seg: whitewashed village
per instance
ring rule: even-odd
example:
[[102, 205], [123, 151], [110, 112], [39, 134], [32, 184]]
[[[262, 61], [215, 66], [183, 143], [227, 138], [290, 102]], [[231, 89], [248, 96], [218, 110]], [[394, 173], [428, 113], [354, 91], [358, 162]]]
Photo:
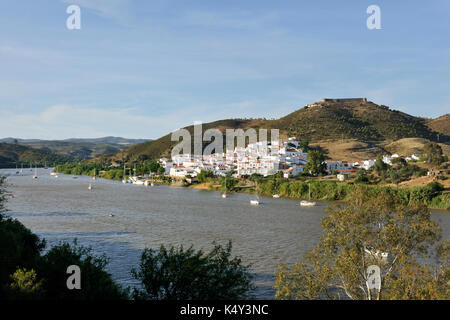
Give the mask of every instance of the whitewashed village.
[[[295, 177], [297, 175], [304, 172], [305, 165], [308, 161], [308, 153], [303, 151], [295, 137], [291, 137], [286, 141], [277, 143], [264, 141], [250, 144], [246, 147], [237, 147], [233, 150], [228, 151], [224, 153], [216, 153], [209, 155], [180, 154], [172, 157], [172, 159], [164, 158], [159, 159], [159, 163], [165, 170], [165, 174], [174, 177], [182, 178], [185, 177], [195, 177], [202, 171], [210, 171], [217, 176], [224, 176], [231, 173], [233, 177], [243, 177], [255, 174], [267, 176], [282, 172], [285, 178]], [[354, 173], [361, 168], [368, 170], [375, 164], [375, 159], [367, 159], [369, 160], [355, 162], [340, 160], [325, 160], [327, 174], [337, 174], [339, 180], [345, 180], [349, 174]], [[393, 159], [401, 156], [397, 154], [383, 156], [383, 162], [390, 164]], [[403, 159], [407, 161], [420, 159], [416, 153]]]

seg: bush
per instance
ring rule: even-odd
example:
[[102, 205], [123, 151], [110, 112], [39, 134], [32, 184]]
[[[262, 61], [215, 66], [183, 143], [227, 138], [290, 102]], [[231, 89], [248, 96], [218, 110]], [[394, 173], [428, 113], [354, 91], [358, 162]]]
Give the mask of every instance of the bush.
[[10, 280], [10, 276], [19, 268], [26, 268], [31, 269], [36, 265], [40, 257], [40, 253], [45, 246], [45, 241], [40, 240], [38, 236], [34, 234], [17, 220], [4, 216], [0, 214], [0, 298], [6, 297], [8, 295]]
[[[38, 272], [45, 280], [44, 290], [46, 291], [46, 297], [52, 299], [66, 299], [111, 300], [124, 299], [128, 298], [128, 293], [124, 290], [112, 280], [111, 275], [104, 270], [109, 260], [104, 256], [94, 256], [89, 248], [78, 246], [75, 240], [72, 246], [68, 243], [62, 243], [51, 248], [42, 258], [38, 268]], [[68, 266], [75, 265], [80, 266], [81, 274], [81, 290], [68, 290], [66, 284], [68, 276], [66, 272]]]
[[195, 251], [192, 246], [185, 251], [182, 246], [178, 248], [172, 247], [168, 249], [162, 245], [158, 251], [151, 249], [145, 249], [142, 254], [139, 269], [132, 269], [132, 276], [142, 283], [142, 290], [134, 289], [133, 298], [140, 300], [219, 300], [246, 299], [254, 288], [252, 284], [252, 277], [246, 266], [242, 265], [240, 257], [231, 258], [231, 241], [225, 248], [216, 244], [210, 253], [205, 254], [202, 250]]

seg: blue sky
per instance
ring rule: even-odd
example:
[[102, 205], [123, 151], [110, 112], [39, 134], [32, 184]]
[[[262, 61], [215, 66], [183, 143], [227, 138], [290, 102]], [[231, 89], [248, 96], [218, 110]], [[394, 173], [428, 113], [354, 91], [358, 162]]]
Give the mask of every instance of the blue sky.
[[[366, 97], [377, 104], [384, 104], [417, 116], [434, 117], [450, 112], [450, 19], [450, 0], [411, 1], [352, 0], [344, 1], [279, 1], [229, 0], [225, 1], [155, 0], [10, 0], [0, 2], [0, 137], [59, 139], [74, 137], [95, 137], [111, 135], [138, 138], [156, 138], [182, 126], [226, 118], [255, 117], [277, 118], [324, 97]], [[381, 7], [381, 30], [368, 30], [366, 26], [366, 9], [371, 3]], [[81, 30], [66, 29], [67, 8], [71, 3], [81, 6]]]

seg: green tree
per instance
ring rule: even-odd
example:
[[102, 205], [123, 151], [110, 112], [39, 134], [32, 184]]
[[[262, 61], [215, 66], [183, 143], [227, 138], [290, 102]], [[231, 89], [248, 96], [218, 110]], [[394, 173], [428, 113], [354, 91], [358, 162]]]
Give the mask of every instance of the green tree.
[[[87, 300], [116, 300], [128, 298], [128, 293], [117, 284], [105, 270], [109, 260], [104, 255], [98, 256], [94, 255], [91, 248], [79, 246], [75, 240], [73, 245], [64, 242], [52, 247], [42, 258], [38, 267], [38, 274], [45, 279], [44, 286], [46, 293], [46, 298], [52, 299]], [[81, 273], [81, 286], [82, 290], [68, 290], [66, 285], [67, 275], [66, 270], [69, 265], [76, 265], [80, 267]]]
[[[430, 220], [430, 213], [424, 205], [408, 206], [398, 205], [389, 192], [369, 193], [367, 187], [359, 186], [351, 196], [348, 205], [329, 208], [329, 215], [321, 219], [324, 235], [317, 247], [308, 252], [301, 263], [297, 263], [292, 269], [281, 265], [276, 274], [276, 299], [450, 299], [448, 284], [450, 280], [448, 264], [442, 264], [437, 268], [424, 262], [427, 255], [443, 258], [448, 254], [448, 247], [441, 250], [435, 250], [440, 234], [439, 226]], [[368, 277], [367, 268], [373, 265], [380, 267], [381, 283], [381, 291], [368, 290]], [[389, 257], [382, 257], [385, 252]]]
[[158, 173], [159, 175], [163, 175], [165, 172], [165, 168], [161, 167], [158, 168]]
[[3, 297], [8, 296], [10, 280], [10, 276], [19, 268], [24, 268], [31, 269], [35, 267], [39, 260], [41, 251], [45, 248], [45, 241], [39, 239], [39, 237], [31, 232], [31, 231], [18, 221], [0, 214], [0, 298]]
[[22, 269], [18, 268], [15, 273], [11, 275], [11, 282], [10, 286], [11, 292], [11, 298], [16, 299], [34, 299], [43, 297], [43, 280], [38, 280], [36, 271], [32, 269], [28, 271], [28, 270], [24, 268]]
[[178, 248], [172, 247], [168, 249], [162, 245], [159, 250], [145, 249], [142, 254], [139, 268], [131, 270], [133, 277], [141, 282], [143, 289], [134, 289], [133, 295], [134, 299], [157, 300], [223, 300], [248, 298], [253, 289], [252, 276], [248, 270], [248, 266], [243, 265], [239, 257], [231, 258], [232, 246], [230, 241], [225, 248], [217, 244], [209, 253], [205, 253], [201, 250], [195, 251], [192, 246], [186, 250], [182, 246]]
[[197, 179], [200, 183], [204, 183], [208, 181], [208, 179], [213, 177], [214, 176], [212, 172], [213, 171], [207, 170], [201, 170], [200, 173], [197, 174]]
[[308, 152], [309, 150], [309, 141], [305, 140], [301, 141], [299, 144], [299, 148], [304, 152]]
[[307, 156], [308, 160], [303, 171], [308, 172], [312, 175], [317, 176], [317, 175], [325, 173], [326, 167], [324, 155], [320, 152], [315, 150], [311, 151], [309, 151]]
[[433, 167], [438, 167], [440, 164], [444, 162], [445, 158], [443, 155], [442, 149], [438, 144], [434, 143], [428, 143], [424, 148], [423, 159]]
[[374, 169], [380, 177], [384, 177], [389, 168], [389, 165], [383, 161], [383, 159], [381, 155], [378, 155], [375, 162], [374, 167]]
[[159, 167], [160, 169], [160, 165], [157, 161], [153, 160], [153, 162], [152, 160], [148, 166], [148, 170], [149, 168], [150, 172], [154, 173], [158, 172]]

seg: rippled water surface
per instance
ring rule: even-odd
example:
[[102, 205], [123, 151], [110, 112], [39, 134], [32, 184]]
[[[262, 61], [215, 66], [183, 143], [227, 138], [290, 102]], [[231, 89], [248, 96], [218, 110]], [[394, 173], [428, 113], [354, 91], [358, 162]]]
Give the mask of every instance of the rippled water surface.
[[[256, 207], [249, 204], [251, 196], [246, 194], [235, 194], [223, 200], [220, 193], [192, 189], [163, 186], [148, 187], [131, 185], [102, 179], [94, 181], [90, 178], [61, 175], [57, 179], [49, 175], [51, 170], [39, 169], [39, 179], [32, 180], [33, 172], [26, 169], [23, 176], [15, 175], [15, 170], [0, 170], [0, 175], [7, 175], [8, 190], [14, 195], [7, 203], [8, 214], [19, 220], [34, 232], [45, 238], [50, 245], [77, 238], [79, 243], [91, 246], [98, 255], [104, 253], [111, 258], [109, 269], [115, 279], [126, 286], [135, 284], [129, 273], [131, 267], [137, 266], [141, 250], [146, 247], [157, 248], [161, 245], [193, 245], [197, 248], [210, 249], [213, 241], [224, 243], [228, 240], [233, 241], [233, 253], [242, 256], [245, 263], [252, 263], [252, 271], [256, 274], [257, 298], [273, 299], [274, 295], [273, 284], [273, 275], [280, 262], [291, 264], [297, 261], [309, 248], [317, 243], [321, 235], [320, 220], [329, 204], [322, 203], [312, 208], [300, 208], [297, 201], [281, 199], [262, 198], [262, 205]], [[441, 225], [444, 238], [449, 238], [450, 230], [449, 212], [433, 211], [433, 219]], [[94, 190], [87, 190], [90, 182]]]

